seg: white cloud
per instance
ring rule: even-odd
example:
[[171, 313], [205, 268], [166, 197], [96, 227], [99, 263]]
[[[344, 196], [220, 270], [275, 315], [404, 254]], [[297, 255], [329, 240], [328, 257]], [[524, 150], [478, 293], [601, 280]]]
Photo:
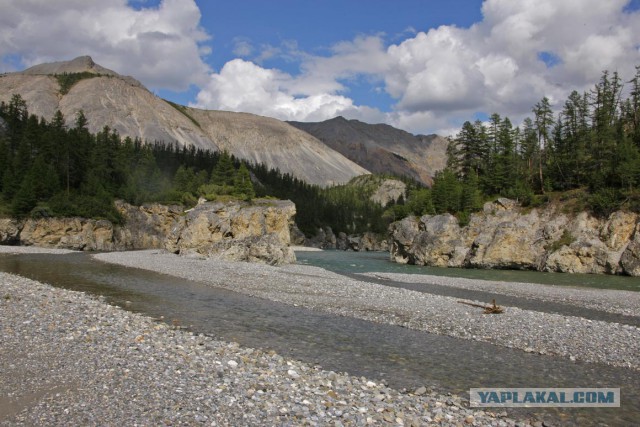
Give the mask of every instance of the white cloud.
[[[640, 12], [623, 13], [627, 0], [487, 0], [482, 4], [483, 20], [468, 28], [443, 26], [424, 32], [407, 31], [397, 43], [397, 35], [393, 36], [393, 44], [387, 46], [383, 35], [364, 35], [335, 44], [322, 56], [300, 51], [295, 41], [287, 40], [277, 47], [240, 38], [234, 41], [234, 53], [240, 58], [229, 61], [218, 72], [212, 72], [202, 58], [208, 54], [207, 34], [200, 26], [200, 13], [194, 0], [163, 0], [158, 7], [135, 10], [124, 0], [82, 1], [0, 0], [0, 65], [15, 62], [10, 55], [19, 56], [25, 65], [89, 54], [99, 63], [124, 74], [131, 74], [152, 88], [183, 89], [193, 83], [201, 88], [194, 105], [203, 108], [251, 112], [288, 120], [323, 120], [339, 115], [374, 122], [385, 122], [415, 132], [449, 131], [478, 112], [507, 114], [517, 123], [530, 112], [532, 106], [545, 95], [559, 105], [573, 89], [580, 91], [590, 89], [605, 69], [616, 70], [625, 78], [631, 77], [640, 61]], [[370, 106], [357, 105], [348, 89], [353, 81], [368, 81], [374, 87], [381, 88], [396, 101], [389, 114]], [[300, 65], [297, 74], [269, 68], [264, 64], [275, 58]], [[553, 67], [546, 66], [540, 54], [555, 58]]]
[[85, 1], [81, 0], [61, 0], [53, 2], [48, 0], [0, 0], [0, 58], [10, 55], [19, 57], [25, 66], [45, 62], [69, 59], [82, 55], [90, 55], [97, 63], [120, 73], [132, 75], [150, 87], [184, 91], [192, 84], [202, 84], [210, 69], [201, 58], [209, 53], [209, 48], [202, 44], [209, 39], [207, 33], [199, 26], [200, 12], [194, 0], [164, 0], [156, 7], [135, 10], [124, 0]]

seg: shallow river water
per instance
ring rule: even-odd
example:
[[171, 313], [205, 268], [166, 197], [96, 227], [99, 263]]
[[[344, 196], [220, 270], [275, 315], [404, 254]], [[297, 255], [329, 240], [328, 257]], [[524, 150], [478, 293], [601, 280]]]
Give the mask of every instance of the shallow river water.
[[[374, 380], [385, 380], [391, 387], [411, 389], [424, 385], [435, 390], [467, 395], [470, 387], [621, 387], [622, 408], [567, 409], [559, 408], [545, 411], [524, 409], [509, 412], [515, 416], [531, 416], [548, 421], [552, 425], [636, 425], [640, 419], [640, 376], [637, 371], [600, 365], [572, 362], [559, 358], [532, 354], [482, 343], [424, 333], [403, 328], [321, 313], [254, 298], [165, 275], [96, 262], [86, 254], [66, 255], [0, 255], [0, 270], [17, 274], [56, 286], [103, 296], [110, 302], [131, 310], [166, 320], [226, 341], [235, 341], [245, 346], [272, 349], [284, 356], [318, 364], [325, 369], [365, 376]], [[342, 253], [337, 257], [354, 271], [382, 271], [377, 254]], [[344, 269], [331, 260], [335, 253], [298, 253], [301, 263], [317, 264], [331, 263], [335, 272]], [[375, 268], [365, 270], [363, 258]]]

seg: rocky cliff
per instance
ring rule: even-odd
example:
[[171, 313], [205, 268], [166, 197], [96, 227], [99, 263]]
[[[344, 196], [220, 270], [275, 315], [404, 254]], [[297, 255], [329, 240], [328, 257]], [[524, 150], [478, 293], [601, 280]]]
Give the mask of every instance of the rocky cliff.
[[79, 218], [58, 218], [30, 219], [23, 221], [0, 219], [0, 244], [14, 244], [91, 251], [107, 251], [145, 249], [164, 249], [183, 255], [239, 261], [246, 261], [278, 264], [294, 262], [295, 256], [290, 246], [289, 226], [295, 213], [295, 206], [292, 202], [275, 200], [256, 200], [252, 203], [238, 202], [221, 203], [204, 202], [185, 213], [177, 206], [151, 204], [138, 207], [119, 202], [117, 208], [125, 219], [125, 225], [115, 225], [108, 221]]
[[[153, 94], [134, 78], [120, 75], [97, 64], [88, 55], [69, 61], [38, 65], [21, 72], [0, 75], [0, 101], [9, 102], [13, 94], [20, 94], [25, 101], [30, 112], [50, 120], [58, 109], [72, 126], [78, 111], [82, 110], [87, 118], [89, 130], [95, 134], [106, 125], [115, 130], [122, 136], [138, 137], [148, 142], [161, 141], [212, 150], [226, 150], [237, 157], [251, 162], [262, 163], [309, 183], [324, 186], [344, 183], [356, 176], [369, 173], [366, 169], [358, 165], [309, 134], [279, 120], [250, 114], [200, 110], [170, 103]], [[83, 78], [63, 90], [58, 77], [62, 74], [84, 73]]]
[[448, 214], [432, 216], [409, 217], [390, 226], [391, 241], [390, 254], [392, 260], [397, 262], [431, 266], [512, 269], [526, 269], [555, 272], [621, 274], [640, 276], [640, 217], [634, 213], [618, 211], [603, 219], [596, 218], [585, 212], [575, 215], [564, 214], [556, 207], [551, 206], [541, 209], [523, 210], [512, 200], [500, 199], [495, 202], [485, 204], [482, 212], [473, 214], [468, 225], [461, 227], [455, 217]]

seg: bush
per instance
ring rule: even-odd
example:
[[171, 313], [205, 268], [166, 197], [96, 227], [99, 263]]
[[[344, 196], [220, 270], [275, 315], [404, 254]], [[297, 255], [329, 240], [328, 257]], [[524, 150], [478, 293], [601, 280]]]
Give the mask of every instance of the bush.
[[615, 190], [610, 188], [603, 188], [598, 190], [589, 197], [588, 202], [590, 208], [595, 215], [603, 217], [606, 217], [619, 208], [619, 196]]

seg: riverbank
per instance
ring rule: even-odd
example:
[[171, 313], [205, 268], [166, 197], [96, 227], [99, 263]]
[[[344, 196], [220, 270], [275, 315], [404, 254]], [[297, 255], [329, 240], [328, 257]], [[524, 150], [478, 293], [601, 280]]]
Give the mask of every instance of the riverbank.
[[[427, 332], [484, 342], [534, 353], [560, 356], [571, 360], [606, 364], [640, 370], [640, 329], [633, 326], [509, 307], [501, 315], [485, 315], [482, 310], [458, 303], [458, 299], [353, 280], [319, 268], [300, 265], [276, 267], [244, 263], [233, 263], [185, 258], [157, 251], [141, 251], [141, 252], [96, 254], [95, 259], [167, 274], [257, 297], [335, 314], [406, 327]], [[592, 294], [597, 299], [601, 295], [622, 295], [615, 291], [603, 291]], [[577, 296], [582, 289], [573, 289]]]
[[[488, 411], [472, 410], [466, 407], [466, 399], [450, 395], [438, 395], [421, 389], [411, 393], [402, 393], [369, 380], [331, 372], [294, 360], [287, 360], [274, 353], [242, 347], [195, 334], [107, 304], [102, 300], [77, 292], [56, 288], [14, 275], [0, 273], [0, 372], [0, 425], [58, 426], [77, 425], [361, 425], [475, 425], [514, 426], [516, 421]], [[517, 425], [528, 426], [527, 420]]]

